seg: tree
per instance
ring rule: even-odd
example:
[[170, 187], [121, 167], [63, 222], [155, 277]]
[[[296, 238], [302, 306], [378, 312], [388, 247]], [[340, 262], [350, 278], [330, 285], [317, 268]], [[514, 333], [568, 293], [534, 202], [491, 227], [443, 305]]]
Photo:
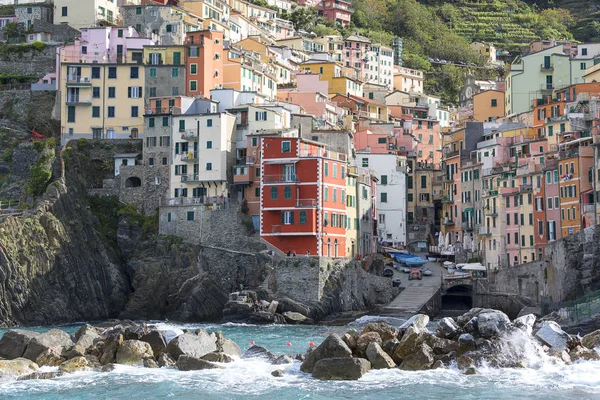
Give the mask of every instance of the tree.
[[8, 22], [2, 30], [4, 34], [5, 34], [7, 38], [12, 39], [18, 38], [24, 35], [23, 29], [22, 25], [18, 24], [14, 22]]
[[289, 15], [288, 19], [293, 23], [296, 30], [302, 30], [311, 31], [315, 27], [317, 20], [317, 15], [318, 13], [316, 7], [310, 7], [308, 8], [297, 8]]

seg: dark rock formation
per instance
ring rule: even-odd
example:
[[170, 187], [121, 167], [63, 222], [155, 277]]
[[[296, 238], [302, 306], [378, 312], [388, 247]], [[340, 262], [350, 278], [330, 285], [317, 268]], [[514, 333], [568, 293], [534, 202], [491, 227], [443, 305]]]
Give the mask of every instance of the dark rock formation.
[[335, 358], [352, 357], [352, 352], [337, 334], [331, 334], [314, 350], [307, 354], [305, 361], [301, 365], [301, 371], [311, 373], [316, 363], [320, 360], [328, 358]]
[[323, 380], [356, 380], [360, 378], [371, 369], [371, 365], [368, 360], [360, 358], [353, 358], [342, 357], [338, 358], [328, 358], [319, 360], [315, 365], [312, 374], [315, 378]]

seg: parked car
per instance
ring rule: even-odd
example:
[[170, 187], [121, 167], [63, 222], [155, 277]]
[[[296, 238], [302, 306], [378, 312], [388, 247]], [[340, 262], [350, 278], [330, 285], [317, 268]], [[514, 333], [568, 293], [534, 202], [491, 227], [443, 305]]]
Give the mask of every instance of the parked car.
[[385, 268], [382, 275], [385, 277], [393, 277], [394, 273], [393, 269], [389, 268]]

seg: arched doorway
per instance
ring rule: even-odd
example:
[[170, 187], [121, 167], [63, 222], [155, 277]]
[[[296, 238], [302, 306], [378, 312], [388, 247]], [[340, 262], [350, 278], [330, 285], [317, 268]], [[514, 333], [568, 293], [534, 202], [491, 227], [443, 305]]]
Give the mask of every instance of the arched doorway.
[[131, 188], [136, 187], [141, 187], [141, 179], [138, 177], [129, 177], [125, 182], [125, 187]]

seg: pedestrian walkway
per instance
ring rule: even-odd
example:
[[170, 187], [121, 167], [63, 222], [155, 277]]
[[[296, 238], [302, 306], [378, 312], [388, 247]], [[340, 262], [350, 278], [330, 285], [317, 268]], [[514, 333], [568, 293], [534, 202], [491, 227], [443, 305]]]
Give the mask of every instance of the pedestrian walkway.
[[385, 315], [402, 317], [405, 316], [413, 315], [419, 312], [423, 307], [440, 288], [440, 286], [432, 285], [428, 282], [425, 282], [421, 285], [408, 286], [388, 305], [382, 309], [381, 313]]

